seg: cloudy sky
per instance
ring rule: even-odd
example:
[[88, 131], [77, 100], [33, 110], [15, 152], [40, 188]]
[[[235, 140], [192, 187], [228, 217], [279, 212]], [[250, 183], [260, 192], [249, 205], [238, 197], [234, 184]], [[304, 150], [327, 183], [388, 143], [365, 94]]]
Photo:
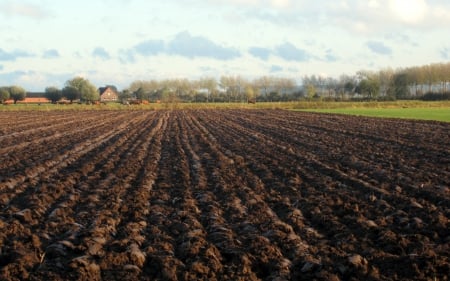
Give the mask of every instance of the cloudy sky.
[[191, 79], [209, 76], [218, 78], [222, 75], [240, 75], [248, 79], [268, 75], [291, 78], [301, 81], [301, 76], [314, 74], [336, 77], [343, 73], [354, 74], [359, 70], [377, 70], [388, 67], [396, 68], [450, 61], [450, 0], [207, 0], [168, 0], [160, 1], [138, 0], [89, 0], [67, 1], [43, 0], [0, 0], [0, 86], [17, 84], [31, 91], [41, 91], [48, 86], [63, 87], [65, 80], [81, 75], [97, 85], [114, 84], [120, 89], [128, 87], [132, 81], [181, 77]]

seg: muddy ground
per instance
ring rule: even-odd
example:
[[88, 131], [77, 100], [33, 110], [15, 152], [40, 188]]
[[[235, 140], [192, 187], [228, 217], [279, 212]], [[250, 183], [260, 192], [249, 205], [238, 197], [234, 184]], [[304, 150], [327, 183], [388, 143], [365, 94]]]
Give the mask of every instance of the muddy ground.
[[0, 280], [448, 280], [450, 243], [449, 221], [450, 213], [450, 123], [381, 119], [271, 110], [163, 110], [155, 111], [0, 112]]

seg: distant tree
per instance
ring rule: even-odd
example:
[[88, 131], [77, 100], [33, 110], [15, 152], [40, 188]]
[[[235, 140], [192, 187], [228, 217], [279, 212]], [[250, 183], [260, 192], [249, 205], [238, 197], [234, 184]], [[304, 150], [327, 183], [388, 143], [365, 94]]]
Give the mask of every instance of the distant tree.
[[245, 88], [245, 94], [247, 101], [248, 103], [248, 101], [252, 101], [254, 102], [256, 98], [255, 92], [253, 87], [251, 85], [247, 85]]
[[361, 92], [361, 94], [365, 96], [369, 99], [377, 98], [379, 93], [380, 87], [379, 81], [375, 79], [367, 78], [362, 80], [361, 80], [359, 84], [359, 88]]
[[64, 97], [72, 103], [75, 100], [80, 99], [81, 96], [79, 90], [76, 88], [72, 86], [67, 86], [63, 88], [62, 92], [62, 96]]
[[333, 97], [338, 98], [338, 96], [337, 95], [339, 86], [337, 85], [339, 84], [338, 80], [331, 77], [327, 77], [325, 80], [324, 85], [325, 88], [329, 99]]
[[91, 84], [88, 84], [84, 86], [82, 90], [81, 95], [82, 100], [86, 101], [87, 102], [91, 102], [98, 101], [100, 98], [99, 92], [95, 86]]
[[405, 70], [407, 71], [409, 78], [410, 76], [411, 81], [410, 81], [414, 87], [414, 95], [416, 96], [420, 96], [423, 94], [424, 90], [425, 81], [424, 72], [423, 72], [421, 67], [412, 67]]
[[76, 88], [81, 94], [81, 90], [86, 81], [87, 80], [81, 77], [78, 76], [66, 81], [65, 86], [70, 86]]
[[271, 91], [268, 96], [268, 100], [271, 102], [280, 101], [280, 97], [281, 98], [278, 92], [276, 91]]
[[157, 91], [161, 88], [163, 88], [163, 86], [161, 86], [161, 81], [154, 80], [146, 81], [139, 80], [132, 82], [129, 87], [128, 90], [132, 93], [136, 91], [140, 88], [141, 88], [147, 93], [153, 93]]
[[10, 93], [8, 87], [1, 87], [0, 90], [0, 103], [3, 103], [10, 98]]
[[391, 95], [393, 83], [395, 72], [393, 69], [389, 68], [385, 68], [380, 70], [375, 74], [373, 78], [376, 78], [379, 82], [380, 89], [379, 87], [379, 89], [381, 96], [384, 96]]
[[56, 103], [62, 98], [62, 94], [61, 90], [55, 87], [47, 87], [45, 90], [45, 94], [44, 94], [46, 98], [50, 100], [52, 103]]
[[10, 96], [13, 100], [15, 105], [18, 101], [24, 100], [26, 96], [26, 90], [19, 86], [12, 86], [9, 88]]
[[273, 86], [276, 92], [280, 93], [281, 95], [286, 96], [288, 91], [292, 91], [295, 89], [296, 85], [296, 83], [294, 79], [284, 78], [277, 78], [273, 79]]
[[215, 78], [211, 77], [203, 77], [205, 78], [201, 78], [198, 82], [198, 87], [201, 88], [206, 89], [207, 91], [206, 101], [209, 102], [211, 97], [212, 98], [214, 103], [214, 100], [215, 96], [213, 95], [214, 93], [217, 89], [218, 84]]
[[240, 84], [241, 80], [239, 76], [221, 76], [220, 80], [220, 84], [221, 88], [225, 90], [226, 96], [228, 100], [228, 102], [235, 101], [236, 101], [239, 94], [240, 88]]
[[147, 100], [148, 98], [148, 94], [147, 96], [143, 88], [141, 87], [137, 89], [133, 94], [136, 98], [137, 99], [142, 101], [143, 100]]
[[175, 92], [166, 87], [165, 87], [160, 90], [161, 92], [160, 94], [162, 101], [165, 105], [172, 104], [177, 104], [179, 101], [178, 97], [177, 97]]
[[308, 99], [313, 99], [316, 94], [316, 89], [314, 85], [313, 84], [309, 84], [307, 85], [306, 86], [306, 95]]
[[76, 88], [80, 94], [81, 99], [89, 103], [95, 101], [99, 100], [100, 97], [97, 88], [86, 79], [81, 77], [76, 77], [66, 82], [66, 86], [70, 86]]
[[195, 84], [197, 83], [192, 82], [185, 78], [178, 78], [174, 79], [168, 79], [164, 81], [163, 82], [164, 87], [168, 88], [169, 90], [173, 92], [173, 93], [177, 99], [177, 100], [192, 101], [194, 97], [195, 93]]
[[127, 89], [123, 90], [123, 91], [119, 93], [119, 99], [121, 102], [125, 102], [127, 101], [131, 98], [131, 94], [129, 90]]
[[269, 76], [264, 76], [255, 80], [254, 83], [257, 87], [262, 89], [263, 91], [264, 99], [267, 99], [269, 89], [274, 86], [274, 78]]
[[355, 77], [350, 75], [342, 74], [339, 78], [337, 86], [337, 93], [339, 98], [341, 99], [345, 99], [352, 96], [355, 90], [356, 84]]
[[225, 91], [228, 102], [231, 102], [232, 90], [234, 82], [232, 81], [232, 77], [228, 76], [222, 76], [220, 77], [220, 81], [219, 83], [221, 88]]
[[393, 84], [395, 98], [399, 99], [403, 99], [408, 98], [410, 94], [409, 89], [409, 81], [407, 73], [401, 72], [394, 75]]
[[207, 93], [197, 92], [194, 95], [194, 101], [197, 102], [208, 102], [208, 95]]
[[345, 92], [348, 93], [352, 93], [354, 91], [355, 87], [355, 85], [353, 81], [347, 81], [346, 83], [345, 81], [344, 88]]
[[361, 70], [357, 72], [357, 76], [359, 81], [358, 87], [359, 93], [363, 95], [365, 98], [370, 99], [374, 99], [378, 98], [381, 89], [380, 74], [372, 71]]

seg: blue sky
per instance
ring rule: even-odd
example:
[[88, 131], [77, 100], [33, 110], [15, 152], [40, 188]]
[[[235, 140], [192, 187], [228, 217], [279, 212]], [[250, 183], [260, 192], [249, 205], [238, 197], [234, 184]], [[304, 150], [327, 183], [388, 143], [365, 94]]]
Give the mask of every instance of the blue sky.
[[353, 74], [360, 70], [377, 70], [388, 67], [396, 68], [450, 61], [450, 1], [444, 0], [269, 0], [173, 0], [158, 1], [138, 0], [86, 0], [70, 1], [40, 0], [0, 0], [0, 86], [19, 85], [30, 91], [41, 91], [48, 86], [63, 87], [65, 81], [76, 76], [83, 76], [98, 86], [114, 84], [120, 89], [128, 87], [132, 81], [171, 78], [183, 78], [194, 79], [207, 76], [218, 78], [222, 75], [240, 75], [248, 79], [268, 75], [291, 78], [300, 81], [303, 76], [312, 74], [337, 77], [341, 74]]

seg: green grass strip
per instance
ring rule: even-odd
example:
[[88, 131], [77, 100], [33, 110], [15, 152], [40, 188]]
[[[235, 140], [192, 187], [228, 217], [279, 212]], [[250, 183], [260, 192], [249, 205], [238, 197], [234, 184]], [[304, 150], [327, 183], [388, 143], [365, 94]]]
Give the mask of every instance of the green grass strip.
[[450, 107], [439, 107], [435, 108], [346, 108], [324, 109], [302, 109], [302, 111], [343, 114], [374, 117], [393, 118], [415, 119], [422, 120], [433, 120], [437, 121], [450, 122]]

